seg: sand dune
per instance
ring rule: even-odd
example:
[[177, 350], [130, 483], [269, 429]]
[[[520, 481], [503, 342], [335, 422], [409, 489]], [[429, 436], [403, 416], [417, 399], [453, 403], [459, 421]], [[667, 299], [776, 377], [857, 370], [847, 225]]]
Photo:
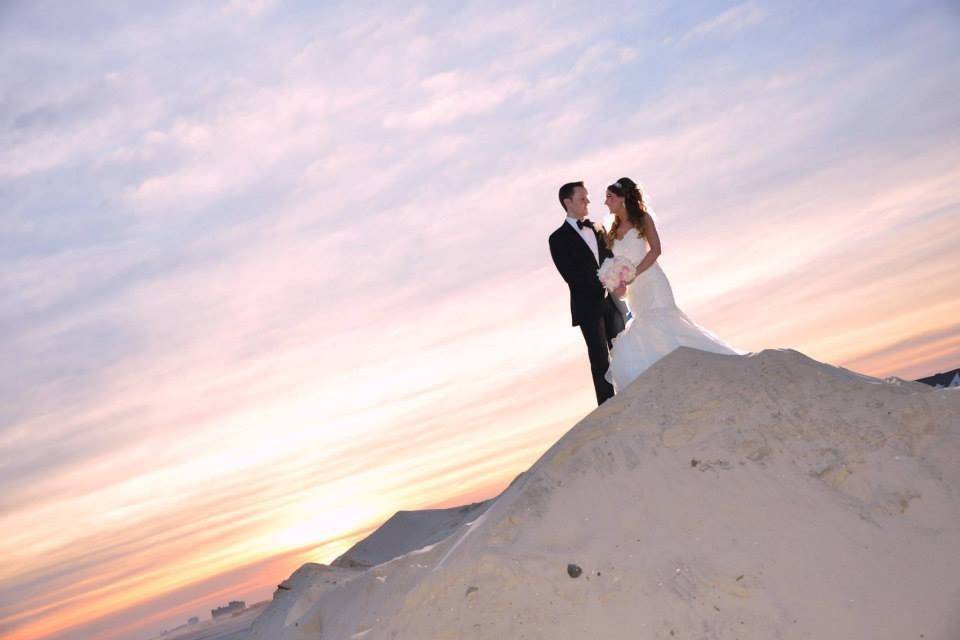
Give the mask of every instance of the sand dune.
[[[815, 638], [956, 640], [960, 633], [960, 393], [897, 380], [883, 381], [825, 365], [792, 351], [767, 351], [751, 356], [722, 356], [681, 348], [653, 367], [621, 394], [579, 422], [476, 519], [458, 525], [448, 537], [365, 570], [307, 564], [291, 577], [289, 591], [279, 591], [249, 637], [269, 640], [597, 638], [731, 639]], [[400, 548], [379, 538], [376, 549]]]
[[331, 564], [335, 566], [366, 568], [377, 565], [409, 552], [440, 541], [446, 538], [457, 529], [477, 518], [484, 513], [492, 500], [453, 508], [398, 512], [369, 536], [355, 545]]

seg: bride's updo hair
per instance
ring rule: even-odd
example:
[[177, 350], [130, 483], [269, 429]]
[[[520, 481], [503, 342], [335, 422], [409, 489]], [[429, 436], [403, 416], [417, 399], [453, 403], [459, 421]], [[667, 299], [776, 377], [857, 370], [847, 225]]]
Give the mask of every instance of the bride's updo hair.
[[[627, 218], [640, 236], [644, 236], [644, 224], [648, 211], [642, 195], [636, 183], [628, 177], [622, 177], [614, 183], [608, 186], [607, 190], [619, 197], [624, 198]], [[612, 244], [618, 235], [619, 219], [615, 219], [609, 233], [608, 243]]]

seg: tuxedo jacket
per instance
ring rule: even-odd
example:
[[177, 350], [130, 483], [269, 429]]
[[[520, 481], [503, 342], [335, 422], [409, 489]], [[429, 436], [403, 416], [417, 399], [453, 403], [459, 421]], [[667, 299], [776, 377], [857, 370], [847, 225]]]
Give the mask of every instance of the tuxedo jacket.
[[[613, 300], [601, 283], [597, 275], [599, 265], [590, 248], [574, 227], [565, 220], [560, 227], [549, 236], [549, 245], [552, 258], [557, 269], [569, 287], [572, 323], [575, 327], [588, 320], [594, 320], [601, 316], [605, 318], [609, 335], [613, 337], [623, 329], [624, 319]], [[598, 231], [592, 230], [596, 237], [600, 263], [613, 256]]]

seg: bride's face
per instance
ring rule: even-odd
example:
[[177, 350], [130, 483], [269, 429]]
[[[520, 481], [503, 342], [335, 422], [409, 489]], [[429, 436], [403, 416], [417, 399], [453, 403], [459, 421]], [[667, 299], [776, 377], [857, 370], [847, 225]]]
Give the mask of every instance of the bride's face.
[[606, 192], [605, 204], [613, 215], [619, 217], [625, 212], [624, 198], [616, 195], [610, 191]]

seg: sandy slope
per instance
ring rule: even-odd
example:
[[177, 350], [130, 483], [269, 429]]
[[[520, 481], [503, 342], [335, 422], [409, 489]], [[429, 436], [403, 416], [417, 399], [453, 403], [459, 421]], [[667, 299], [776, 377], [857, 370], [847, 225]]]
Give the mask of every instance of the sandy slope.
[[[828, 366], [791, 351], [767, 351], [748, 357], [717, 355], [682, 348], [661, 361], [624, 392], [576, 425], [478, 519], [437, 544], [318, 588], [328, 567], [283, 597], [297, 606], [275, 602], [258, 622], [258, 639], [386, 639], [651, 638], [744, 639], [807, 638], [956, 640], [960, 634], [960, 392], [899, 381], [885, 382]], [[285, 607], [286, 615], [266, 616]]]
[[457, 529], [477, 518], [485, 512], [492, 500], [448, 509], [430, 509], [415, 511], [399, 511], [369, 536], [352, 547], [345, 553], [332, 562], [333, 566], [367, 568], [387, 561], [409, 552], [438, 542], [446, 538]]

